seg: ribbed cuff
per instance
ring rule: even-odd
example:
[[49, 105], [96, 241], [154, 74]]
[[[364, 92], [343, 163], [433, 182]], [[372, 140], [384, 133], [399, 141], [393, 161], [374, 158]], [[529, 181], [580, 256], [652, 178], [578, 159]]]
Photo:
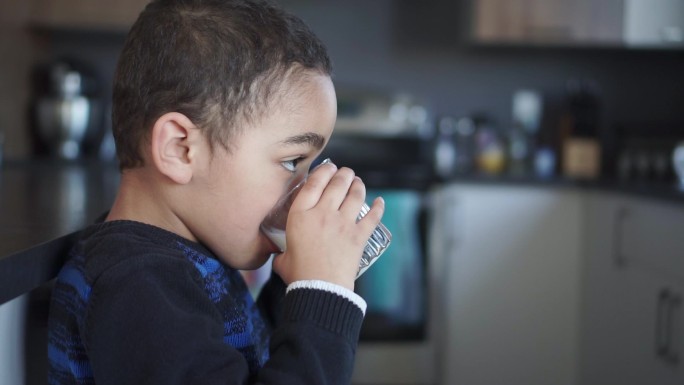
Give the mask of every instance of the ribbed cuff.
[[283, 322], [292, 321], [309, 320], [330, 331], [344, 336], [354, 343], [358, 340], [364, 313], [358, 305], [346, 297], [334, 292], [324, 289], [316, 289], [304, 284], [293, 284], [288, 287], [283, 306]]
[[292, 283], [286, 288], [286, 293], [293, 289], [304, 288], [327, 291], [341, 296], [349, 300], [359, 307], [359, 308], [365, 316], [367, 305], [364, 299], [354, 292], [342, 286], [325, 281], [319, 280], [300, 280]]

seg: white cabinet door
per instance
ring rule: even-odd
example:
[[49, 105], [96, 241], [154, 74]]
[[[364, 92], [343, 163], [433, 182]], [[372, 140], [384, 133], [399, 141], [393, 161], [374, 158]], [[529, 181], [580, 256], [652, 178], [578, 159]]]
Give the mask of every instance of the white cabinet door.
[[623, 199], [620, 204], [624, 217], [619, 227], [620, 255], [625, 266], [644, 271], [659, 277], [670, 279], [684, 283], [684, 206], [643, 199]]
[[678, 0], [625, 0], [624, 15], [624, 35], [625, 43], [631, 46], [668, 46], [681, 47], [684, 43], [684, 1]]
[[619, 384], [624, 385], [657, 384], [684, 384], [681, 359], [684, 327], [681, 299], [684, 294], [677, 270], [667, 271], [666, 265], [676, 269], [680, 260], [672, 257], [678, 253], [684, 259], [684, 248], [679, 248], [681, 240], [669, 227], [674, 225], [684, 230], [684, 212], [678, 206], [655, 203], [610, 194], [592, 193], [587, 197], [585, 234], [586, 246], [585, 275], [582, 316], [581, 385]]
[[442, 383], [452, 385], [506, 384], [510, 385], [575, 384], [578, 344], [580, 250], [580, 224], [582, 217], [582, 195], [574, 190], [543, 187], [511, 187], [457, 184], [444, 189], [437, 195], [436, 207], [445, 207], [437, 214], [448, 218], [443, 223], [450, 223], [450, 235], [444, 238], [448, 248], [446, 300], [447, 314]]

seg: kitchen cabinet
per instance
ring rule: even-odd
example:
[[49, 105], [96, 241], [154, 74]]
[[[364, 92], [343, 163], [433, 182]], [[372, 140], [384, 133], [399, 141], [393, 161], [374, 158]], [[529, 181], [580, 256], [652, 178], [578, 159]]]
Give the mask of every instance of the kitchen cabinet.
[[52, 28], [97, 29], [123, 31], [128, 30], [149, 0], [126, 0], [114, 1], [92, 0], [32, 0], [30, 20], [33, 25]]
[[662, 384], [684, 384], [684, 370], [682, 363], [684, 348], [684, 318], [682, 314], [682, 300], [684, 293], [684, 206], [606, 193], [592, 192], [587, 195], [585, 238], [585, 280], [583, 295], [581, 385], [616, 384]]
[[495, 43], [528, 45], [607, 46], [680, 48], [684, 46], [684, 4], [679, 0], [530, 0], [473, 0], [472, 7], [473, 22], [472, 27], [473, 40], [479, 43]]
[[684, 46], [684, 3], [680, 0], [625, 0], [623, 30], [624, 42], [629, 46], [651, 46], [680, 47]]
[[583, 217], [581, 192], [571, 188], [564, 188], [456, 183], [440, 191], [435, 197], [435, 207], [440, 207], [434, 223], [444, 229], [438, 246], [445, 257], [445, 330], [441, 383], [453, 385], [504, 384], [512, 385], [575, 384], [578, 361], [580, 294], [581, 228]]
[[581, 42], [588, 44], [618, 44], [621, 40], [622, 21], [621, 14], [622, 0], [606, 0], [602, 1], [580, 0], [569, 1], [565, 0], [475, 0], [473, 4], [474, 20], [474, 38], [480, 42], [552, 44], [571, 44]]

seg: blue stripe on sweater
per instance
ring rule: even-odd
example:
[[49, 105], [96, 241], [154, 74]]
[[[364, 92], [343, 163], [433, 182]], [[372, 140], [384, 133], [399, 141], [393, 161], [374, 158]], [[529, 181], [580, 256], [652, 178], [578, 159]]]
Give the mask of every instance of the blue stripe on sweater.
[[91, 290], [91, 286], [87, 283], [82, 271], [73, 265], [67, 263], [61, 271], [59, 275], [59, 279], [61, 282], [71, 286], [76, 290], [79, 296], [82, 301], [87, 302], [90, 295]]
[[50, 358], [51, 364], [57, 369], [70, 372], [76, 379], [89, 379], [93, 377], [93, 373], [90, 364], [87, 360], [79, 360], [70, 358], [68, 352], [61, 349], [52, 343], [48, 343], [48, 355]]

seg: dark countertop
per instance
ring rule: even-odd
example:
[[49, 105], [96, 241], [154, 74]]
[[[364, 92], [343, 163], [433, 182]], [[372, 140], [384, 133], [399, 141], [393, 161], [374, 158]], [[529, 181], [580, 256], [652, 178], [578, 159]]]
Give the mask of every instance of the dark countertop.
[[558, 177], [550, 178], [543, 178], [503, 175], [498, 176], [480, 175], [464, 175], [441, 181], [437, 183], [454, 184], [464, 183], [485, 184], [507, 186], [516, 185], [561, 188], [577, 188], [585, 190], [601, 191], [635, 197], [684, 204], [684, 189], [675, 183], [630, 182], [615, 180], [581, 180]]
[[119, 172], [115, 165], [97, 162], [36, 161], [4, 164], [0, 169], [0, 257], [81, 229], [107, 210], [113, 201], [119, 181]]

